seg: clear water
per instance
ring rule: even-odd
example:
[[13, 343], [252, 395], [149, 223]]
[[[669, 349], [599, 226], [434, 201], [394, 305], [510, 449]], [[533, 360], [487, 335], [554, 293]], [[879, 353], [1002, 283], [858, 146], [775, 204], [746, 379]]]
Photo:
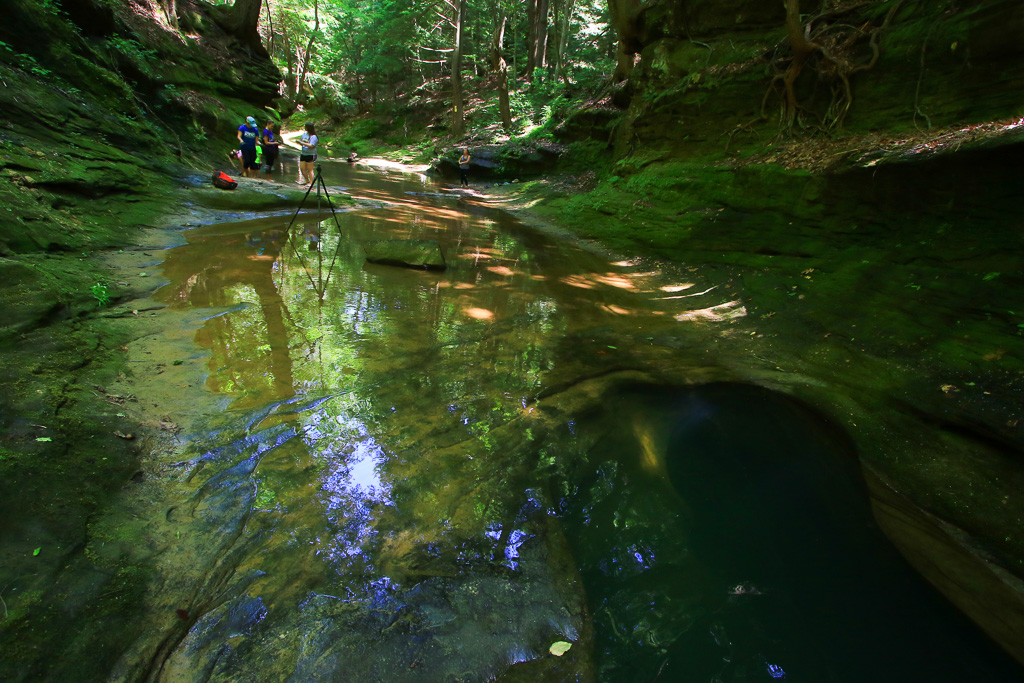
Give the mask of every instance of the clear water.
[[[607, 259], [546, 237], [467, 197], [452, 196], [428, 178], [326, 162], [326, 185], [375, 204], [330, 216], [315, 197], [299, 216], [262, 217], [194, 229], [162, 265], [169, 283], [159, 294], [189, 326], [186, 363], [203, 377], [179, 449], [156, 458], [143, 490], [98, 524], [89, 551], [148, 567], [149, 583], [123, 635], [130, 642], [115, 665], [113, 678], [171, 680], [512, 680], [873, 681], [1020, 680], [1022, 671], [909, 570], [874, 527], [848, 442], [804, 408], [760, 389], [715, 383], [699, 389], [669, 390], [634, 383], [670, 365], [697, 385], [729, 376], [708, 363], [708, 350], [745, 313], [724, 278], [680, 266], [674, 273]], [[367, 239], [406, 238], [438, 240], [450, 268], [437, 272], [366, 264], [358, 245]], [[546, 654], [558, 640], [574, 644], [563, 658]], [[187, 388], [166, 379], [168, 396]]]
[[581, 565], [596, 623], [600, 680], [736, 681], [784, 679], [796, 681], [907, 681], [1020, 680], [1020, 668], [916, 575], [875, 526], [857, 473], [854, 450], [847, 438], [814, 413], [779, 394], [749, 386], [716, 383], [692, 390], [639, 386], [621, 390], [607, 400], [608, 434], [593, 453], [593, 469], [565, 501], [567, 527]]

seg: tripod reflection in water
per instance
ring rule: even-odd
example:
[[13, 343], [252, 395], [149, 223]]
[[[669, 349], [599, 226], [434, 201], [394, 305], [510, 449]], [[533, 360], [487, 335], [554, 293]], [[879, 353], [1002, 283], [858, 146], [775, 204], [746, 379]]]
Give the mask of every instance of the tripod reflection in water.
[[[306, 193], [286, 229], [290, 244], [320, 301], [322, 303], [330, 278], [337, 260], [343, 235], [327, 188], [322, 178], [322, 166], [318, 163], [315, 168], [315, 176]], [[316, 252], [316, 279], [313, 278], [311, 264], [307, 263], [295, 242], [295, 233], [291, 230], [295, 221], [315, 187], [316, 191], [317, 217], [315, 227], [308, 226], [303, 230], [302, 238], [308, 242], [307, 252]], [[322, 200], [324, 200], [338, 229], [338, 242], [331, 257], [325, 277], [324, 272], [324, 255], [321, 246], [321, 228], [323, 223], [320, 219], [323, 209]]]

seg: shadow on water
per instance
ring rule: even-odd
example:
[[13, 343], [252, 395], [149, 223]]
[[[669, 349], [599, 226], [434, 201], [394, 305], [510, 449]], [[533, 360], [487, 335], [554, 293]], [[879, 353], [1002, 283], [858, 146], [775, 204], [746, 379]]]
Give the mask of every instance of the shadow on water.
[[849, 439], [803, 405], [780, 394], [750, 386], [717, 384], [685, 390], [636, 385], [618, 392], [607, 404], [607, 435], [591, 453], [594, 469], [568, 502], [568, 525], [595, 617], [600, 680], [649, 680], [737, 681], [782, 679], [797, 681], [908, 681], [1021, 680], [1020, 668], [914, 572], [874, 524]]

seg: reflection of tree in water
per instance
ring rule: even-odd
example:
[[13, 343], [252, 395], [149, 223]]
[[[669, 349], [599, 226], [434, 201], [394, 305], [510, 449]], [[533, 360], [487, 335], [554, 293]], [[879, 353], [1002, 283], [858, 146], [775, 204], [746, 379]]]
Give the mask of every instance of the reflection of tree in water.
[[[238, 235], [199, 235], [167, 265], [183, 274], [177, 297], [195, 306], [253, 305], [208, 321], [198, 340], [212, 351], [210, 387], [217, 391], [252, 391], [233, 407], [261, 407], [295, 396], [294, 413], [276, 412], [238, 441], [244, 453], [254, 437], [275, 441], [255, 470], [260, 506], [247, 524], [253, 554], [248, 563], [266, 573], [252, 588], [270, 604], [296, 603], [323, 594], [323, 604], [358, 611], [380, 581], [410, 627], [424, 626], [425, 642], [471, 644], [484, 666], [529, 659], [557, 640], [578, 641], [582, 601], [565, 538], [550, 515], [559, 494], [548, 489], [551, 470], [566, 452], [552, 440], [553, 423], [530, 408], [560, 350], [552, 342], [566, 333], [575, 314], [589, 303], [564, 302], [557, 274], [552, 276], [527, 241], [502, 233], [475, 217], [435, 214], [418, 222], [396, 210], [347, 215], [344, 245], [337, 230], [299, 224], [290, 234], [266, 219], [253, 224], [268, 228]], [[382, 237], [437, 238], [454, 260], [452, 269], [441, 274], [365, 265], [347, 246]], [[488, 624], [486, 644], [465, 639], [476, 621]], [[283, 421], [295, 435], [282, 445], [271, 431]], [[335, 635], [359, 641], [361, 632], [343, 624]], [[424, 662], [423, 667], [440, 674], [444, 658]], [[344, 253], [333, 271], [330, 258], [339, 248]], [[395, 644], [409, 640], [395, 631]]]
[[[388, 455], [378, 462], [385, 478], [402, 482], [398, 496], [410, 500], [435, 495], [434, 504], [414, 503], [414, 519], [392, 519], [388, 525], [396, 531], [423, 526], [426, 538], [444, 538], [438, 519], [456, 519], [481, 533], [497, 531], [485, 553], [501, 562], [523, 520], [517, 520], [535, 482], [526, 463], [536, 459], [510, 461], [511, 451], [530, 451], [528, 439], [513, 449], [503, 430], [518, 417], [549, 364], [542, 337], [564, 326], [554, 300], [544, 294], [549, 283], [529, 278], [532, 256], [523, 242], [479, 225], [479, 218], [452, 213], [442, 237], [451, 253], [468, 253], [444, 276], [334, 262], [342, 239], [329, 221], [320, 235], [317, 223], [299, 222], [287, 233], [279, 225], [237, 236], [202, 236], [174, 255], [167, 268], [187, 271], [177, 296], [196, 306], [229, 306], [243, 302], [258, 304], [208, 321], [197, 340], [212, 351], [210, 387], [216, 391], [254, 392], [246, 404], [355, 386], [363, 402], [362, 417]], [[425, 461], [397, 456], [420, 443], [466, 441], [457, 451], [476, 453], [476, 462], [452, 452], [451, 467], [430, 469]], [[380, 234], [379, 213], [346, 217], [346, 232]], [[437, 221], [402, 222], [397, 234], [413, 237], [438, 236]], [[358, 464], [345, 457], [329, 467], [336, 474]], [[493, 319], [478, 319], [466, 314], [467, 308], [493, 311]], [[447, 487], [439, 476], [458, 483]]]
[[[209, 386], [215, 391], [224, 392], [255, 389], [258, 385], [272, 388], [274, 397], [295, 396], [292, 362], [289, 351], [288, 312], [274, 280], [274, 270], [286, 237], [281, 230], [270, 229], [225, 239], [220, 236], [203, 237], [183, 249], [173, 250], [164, 266], [171, 279], [185, 283], [171, 296], [198, 307], [226, 307], [244, 303], [253, 305], [209, 320], [196, 335], [197, 342], [211, 350]], [[192, 272], [188, 277], [174, 276], [181, 271]]]

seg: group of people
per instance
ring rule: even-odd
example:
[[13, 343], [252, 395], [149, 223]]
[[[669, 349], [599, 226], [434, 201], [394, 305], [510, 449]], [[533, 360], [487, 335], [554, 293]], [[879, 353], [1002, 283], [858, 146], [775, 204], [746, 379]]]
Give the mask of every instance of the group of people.
[[[228, 153], [230, 160], [239, 162], [241, 172], [244, 177], [256, 178], [262, 165], [265, 169], [266, 178], [270, 178], [278, 158], [281, 141], [280, 125], [268, 120], [262, 131], [258, 129], [256, 118], [249, 116], [244, 124], [238, 128], [237, 137], [239, 149]], [[304, 131], [298, 140], [300, 147], [298, 185], [310, 185], [314, 180], [314, 164], [317, 158], [317, 146], [319, 141], [313, 122], [306, 122]], [[468, 187], [468, 175], [471, 159], [468, 148], [462, 147], [458, 163], [462, 187]], [[353, 164], [359, 157], [353, 152], [345, 161]]]
[[255, 117], [249, 116], [243, 125], [238, 128], [237, 137], [239, 146], [237, 150], [230, 152], [228, 157], [239, 162], [241, 172], [244, 177], [257, 177], [261, 166], [265, 167], [266, 178], [270, 177], [278, 158], [280, 141], [280, 126], [269, 120], [261, 132], [258, 128]]
[[[260, 132], [255, 117], [249, 116], [244, 124], [239, 127], [237, 133], [238, 149], [227, 154], [233, 161], [238, 160], [243, 177], [258, 177], [261, 166], [265, 169], [266, 178], [270, 178], [278, 159], [281, 140], [280, 125], [268, 120], [264, 128]], [[314, 179], [313, 167], [317, 157], [317, 145], [319, 140], [313, 123], [307, 122], [303, 133], [298, 141], [300, 147], [298, 184], [303, 185], [311, 184]]]

